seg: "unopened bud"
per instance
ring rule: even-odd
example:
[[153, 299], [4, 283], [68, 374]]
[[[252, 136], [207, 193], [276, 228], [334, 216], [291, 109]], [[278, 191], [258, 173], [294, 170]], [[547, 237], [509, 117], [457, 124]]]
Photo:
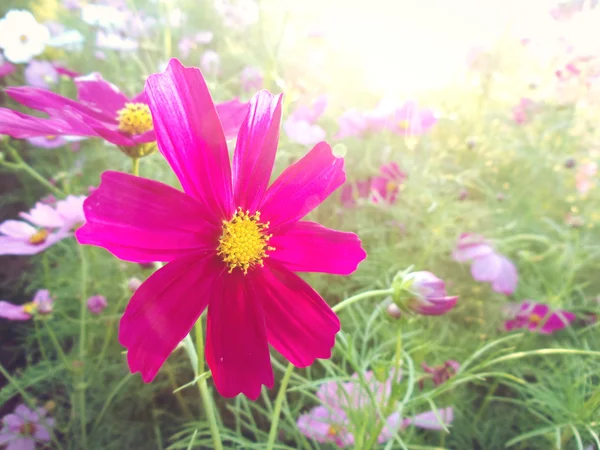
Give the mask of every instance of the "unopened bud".
[[576, 165], [576, 160], [573, 158], [568, 158], [564, 163], [564, 167], [570, 169], [575, 167]]
[[128, 289], [133, 293], [134, 292], [142, 285], [142, 281], [135, 277], [133, 277], [128, 280], [127, 285]]
[[390, 303], [387, 307], [386, 309], [386, 313], [391, 317], [395, 319], [400, 319], [402, 316], [402, 312], [400, 308], [394, 303]]

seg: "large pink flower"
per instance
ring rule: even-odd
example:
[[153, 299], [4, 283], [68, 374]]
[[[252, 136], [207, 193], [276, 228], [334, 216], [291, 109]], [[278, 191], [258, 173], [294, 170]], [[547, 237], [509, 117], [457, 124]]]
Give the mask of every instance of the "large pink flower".
[[151, 76], [145, 85], [160, 150], [178, 176], [185, 193], [161, 183], [118, 172], [104, 172], [101, 185], [84, 204], [87, 223], [76, 232], [79, 242], [103, 247], [122, 259], [136, 262], [163, 261], [168, 262], [137, 289], [126, 310], [120, 324], [119, 340], [128, 350], [128, 361], [132, 372], [141, 372], [144, 381], [151, 381], [174, 348], [188, 333], [204, 309], [208, 306], [206, 356], [217, 390], [227, 398], [242, 393], [253, 399], [258, 397], [262, 385], [273, 386], [268, 343], [297, 367], [307, 367], [317, 358], [329, 358], [340, 326], [338, 318], [320, 296], [294, 272], [320, 272], [349, 275], [366, 255], [356, 234], [334, 231], [313, 222], [300, 221], [344, 182], [343, 159], [334, 157], [328, 144], [320, 143], [303, 158], [289, 167], [269, 186], [279, 135], [282, 98], [261, 90], [251, 101], [248, 113], [240, 129], [231, 166], [222, 126], [205, 82], [198, 68], [184, 68], [178, 60], [172, 59], [164, 73]]
[[[156, 138], [146, 96], [143, 92], [129, 98], [112, 84], [104, 80], [99, 73], [74, 78], [79, 96], [77, 101], [62, 96], [47, 90], [33, 87], [10, 87], [4, 91], [16, 101], [30, 108], [48, 113], [49, 118], [42, 118], [31, 116], [5, 108], [0, 108], [0, 134], [6, 134], [15, 138], [28, 138], [42, 136], [62, 136], [66, 135], [100, 137], [120, 147], [129, 147], [154, 142]], [[249, 106], [234, 99], [217, 105], [216, 109], [227, 137], [235, 136]]]

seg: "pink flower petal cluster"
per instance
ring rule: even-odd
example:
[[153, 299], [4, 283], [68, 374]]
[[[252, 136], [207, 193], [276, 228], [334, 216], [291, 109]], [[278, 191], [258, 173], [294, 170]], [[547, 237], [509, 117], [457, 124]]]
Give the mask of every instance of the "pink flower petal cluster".
[[490, 283], [494, 291], [507, 295], [512, 295], [516, 288], [518, 283], [518, 274], [515, 265], [506, 257], [498, 253], [483, 237], [476, 235], [467, 233], [463, 233], [459, 238], [457, 245], [453, 253], [453, 260], [460, 262], [464, 262], [471, 261], [471, 273], [474, 279], [477, 281]]
[[426, 271], [418, 271], [411, 273], [404, 277], [403, 284], [405, 284], [410, 295], [407, 305], [412, 311], [422, 315], [442, 315], [448, 312], [456, 306], [458, 296], [448, 296], [446, 291], [445, 282], [430, 272]]
[[264, 80], [262, 72], [258, 68], [250, 66], [246, 66], [240, 74], [240, 83], [243, 91], [248, 92], [256, 91], [262, 88]]
[[6, 450], [35, 450], [37, 442], [49, 442], [51, 438], [50, 432], [56, 423], [53, 418], [47, 417], [47, 411], [43, 408], [38, 408], [34, 411], [21, 404], [16, 407], [13, 413], [6, 415], [2, 420], [2, 427], [0, 430], [0, 446], [6, 445]]
[[55, 207], [39, 201], [29, 212], [20, 212], [20, 217], [26, 220], [6, 220], [0, 224], [0, 255], [30, 255], [39, 253], [65, 238], [71, 236], [70, 232], [73, 227], [84, 222], [83, 203], [86, 197], [69, 195], [66, 199], [56, 202]]
[[385, 98], [375, 109], [367, 112], [361, 112], [355, 109], [346, 110], [338, 120], [339, 130], [335, 137], [339, 139], [352, 136], [357, 137], [363, 137], [366, 132], [378, 132], [384, 130], [388, 130], [396, 134], [404, 136], [412, 136], [421, 135], [429, 131], [437, 122], [437, 118], [433, 110], [426, 108], [422, 108], [414, 101], [408, 101], [399, 106]]
[[551, 334], [565, 328], [575, 320], [576, 316], [574, 313], [562, 310], [552, 310], [548, 305], [541, 303], [537, 303], [530, 300], [525, 300], [520, 305], [516, 305], [511, 319], [505, 321], [504, 327], [507, 332], [516, 329], [526, 328], [533, 332], [544, 334]]
[[52, 313], [54, 300], [50, 295], [49, 291], [44, 289], [37, 291], [32, 301], [25, 304], [17, 305], [4, 301], [0, 301], [0, 317], [5, 319], [23, 321], [31, 319], [36, 314], [46, 315]]
[[[43, 136], [63, 136], [67, 135], [93, 137], [100, 137], [120, 147], [130, 147], [155, 141], [156, 139], [146, 97], [143, 92], [129, 98], [114, 85], [104, 80], [100, 74], [93, 73], [88, 75], [74, 78], [78, 93], [78, 101], [73, 100], [43, 89], [30, 87], [9, 87], [5, 91], [12, 99], [25, 106], [48, 114], [50, 118], [42, 118], [28, 115], [6, 108], [0, 108], [0, 134], [5, 134], [19, 139]], [[217, 110], [223, 125], [226, 136], [232, 137], [236, 134], [249, 106], [234, 99], [217, 105]]]
[[312, 146], [326, 138], [326, 131], [315, 123], [322, 115], [325, 112], [328, 102], [327, 96], [323, 95], [315, 100], [310, 106], [302, 105], [298, 107], [295, 111], [291, 113], [287, 120], [284, 122], [283, 127], [290, 140], [297, 143], [308, 146]]
[[395, 203], [400, 192], [401, 186], [407, 178], [407, 174], [400, 169], [399, 165], [395, 161], [381, 165], [380, 170], [380, 174], [366, 179], [346, 183], [342, 188], [340, 199], [344, 207], [351, 207], [356, 205], [361, 201], [369, 200], [373, 203], [385, 204], [389, 205]]
[[527, 98], [522, 98], [517, 105], [513, 107], [512, 111], [513, 119], [517, 124], [522, 125], [529, 122], [533, 117], [534, 113], [539, 109], [539, 105], [531, 99]]
[[[365, 420], [369, 420], [369, 414], [375, 415], [375, 407], [372, 403], [372, 397], [379, 405], [386, 404], [392, 392], [393, 378], [389, 378], [385, 382], [381, 382], [376, 379], [372, 371], [367, 371], [364, 375], [366, 386], [362, 384], [358, 374], [354, 374], [349, 382], [341, 383], [330, 381], [321, 385], [316, 394], [322, 404], [312, 409], [298, 418], [297, 423], [298, 428], [304, 435], [321, 443], [332, 443], [342, 448], [354, 445], [354, 436], [351, 431], [352, 425], [350, 418], [357, 413]], [[402, 418], [398, 412], [392, 414], [386, 419], [386, 423], [378, 438], [378, 443], [384, 443], [394, 438], [397, 433], [410, 425], [426, 429], [440, 430], [453, 421], [453, 409], [449, 407], [437, 411], [444, 423], [440, 423], [433, 411], [424, 413], [411, 418]], [[400, 382], [400, 376], [396, 382]]]
[[107, 301], [105, 297], [101, 295], [95, 295], [87, 299], [87, 306], [89, 311], [93, 314], [97, 315], [101, 313], [107, 306]]
[[205, 354], [217, 390], [223, 396], [232, 397], [242, 393], [253, 399], [259, 396], [262, 384], [272, 388], [274, 380], [269, 351], [269, 344], [296, 366], [307, 367], [317, 358], [329, 358], [340, 326], [339, 319], [323, 299], [294, 272], [320, 272], [344, 275], [351, 274], [366, 255], [356, 234], [336, 231], [302, 219], [344, 183], [343, 159], [334, 156], [329, 145], [321, 142], [269, 185], [278, 144], [283, 98], [263, 91], [255, 95], [239, 132], [231, 165], [222, 125], [201, 72], [196, 68], [186, 68], [177, 59], [171, 59], [165, 72], [148, 77], [145, 90], [153, 117], [159, 149], [178, 177], [184, 192], [159, 182], [118, 172], [103, 172], [101, 184], [84, 203], [86, 224], [75, 233], [80, 243], [103, 247], [121, 259], [140, 263], [158, 261], [168, 262], [136, 290], [120, 321], [119, 340], [127, 349], [127, 358], [131, 372], [141, 372], [144, 382], [150, 382], [178, 343], [187, 335], [204, 310], [208, 308]]

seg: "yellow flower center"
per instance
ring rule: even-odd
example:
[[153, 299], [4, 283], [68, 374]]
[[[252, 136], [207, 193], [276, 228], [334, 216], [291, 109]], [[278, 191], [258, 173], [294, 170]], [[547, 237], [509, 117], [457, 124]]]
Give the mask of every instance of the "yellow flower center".
[[334, 425], [330, 425], [327, 435], [330, 437], [337, 437], [340, 431], [339, 426]]
[[118, 128], [121, 132], [133, 135], [141, 134], [153, 129], [153, 124], [151, 114], [148, 105], [143, 103], [126, 103], [124, 108], [117, 112], [117, 119], [119, 123]]
[[24, 312], [31, 315], [35, 314], [37, 311], [37, 304], [33, 302], [24, 303], [22, 307]]
[[46, 140], [51, 141], [58, 139], [56, 135], [48, 135], [47, 137], [46, 135]]
[[31, 436], [35, 432], [36, 428], [34, 424], [32, 423], [24, 423], [20, 428], [19, 430], [21, 435], [27, 436]]
[[534, 314], [530, 314], [529, 319], [530, 322], [534, 324], [537, 324], [541, 322], [542, 318], [542, 317], [537, 314], [533, 313]]
[[27, 43], [28, 39], [28, 36], [24, 34], [21, 34], [19, 37], [20, 42], [24, 44]]
[[410, 128], [410, 124], [411, 125], [409, 120], [404, 119], [404, 120], [399, 121], [398, 126], [401, 130], [407, 130]]
[[33, 245], [39, 245], [43, 244], [46, 240], [49, 234], [49, 231], [45, 229], [41, 229], [35, 233], [29, 238], [28, 242]]
[[387, 182], [386, 187], [387, 192], [392, 193], [396, 190], [398, 186], [395, 182], [390, 180], [390, 181]]
[[245, 275], [249, 269], [255, 267], [256, 265], [263, 266], [264, 258], [268, 257], [266, 252], [276, 249], [268, 245], [268, 241], [273, 236], [265, 233], [269, 226], [269, 222], [263, 223], [260, 222], [260, 211], [252, 214], [248, 211], [244, 211], [239, 207], [232, 219], [228, 221], [223, 221], [223, 231], [218, 244], [217, 253], [228, 266], [230, 274], [236, 268], [241, 268]]

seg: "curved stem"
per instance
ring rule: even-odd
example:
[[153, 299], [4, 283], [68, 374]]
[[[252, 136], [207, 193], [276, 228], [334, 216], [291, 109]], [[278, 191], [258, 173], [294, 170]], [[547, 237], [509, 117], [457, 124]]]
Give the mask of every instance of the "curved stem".
[[292, 374], [294, 368], [293, 364], [289, 363], [287, 367], [282, 380], [280, 386], [275, 402], [274, 408], [271, 421], [271, 426], [269, 432], [268, 440], [266, 450], [272, 450], [274, 445], [279, 423], [280, 415], [288, 384]]
[[[211, 395], [208, 389], [207, 382], [205, 377], [201, 377], [197, 382], [200, 394], [208, 421], [213, 443], [213, 450], [223, 450], [219, 429], [217, 423], [212, 401]], [[202, 320], [200, 317], [195, 325], [196, 343], [196, 348], [198, 356], [198, 373], [204, 373], [204, 350], [203, 333]]]
[[[26, 172], [33, 178], [50, 190], [54, 194], [60, 196], [65, 196], [64, 192], [63, 192], [51, 183], [28, 164], [23, 160], [17, 150], [11, 146], [5, 143], [6, 148], [8, 149], [10, 153], [13, 158], [17, 163], [17, 168]], [[7, 165], [11, 163], [5, 163]]]
[[348, 298], [343, 301], [332, 307], [332, 310], [336, 313], [349, 306], [361, 300], [368, 298], [379, 296], [391, 295], [394, 291], [391, 289], [381, 289], [379, 290], [374, 290], [365, 292]]

